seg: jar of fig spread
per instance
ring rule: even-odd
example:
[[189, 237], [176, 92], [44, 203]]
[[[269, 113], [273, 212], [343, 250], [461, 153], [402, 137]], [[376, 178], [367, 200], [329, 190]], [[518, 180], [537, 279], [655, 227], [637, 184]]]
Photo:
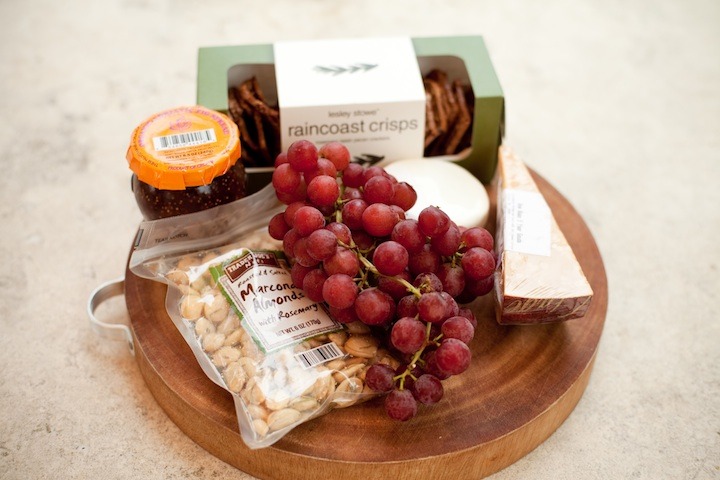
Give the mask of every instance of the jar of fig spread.
[[146, 221], [200, 211], [242, 198], [246, 192], [246, 177], [243, 165], [238, 160], [240, 156], [239, 132], [235, 123], [225, 115], [201, 106], [178, 107], [158, 113], [143, 122], [133, 131], [127, 157], [132, 173], [132, 190], [142, 214]]

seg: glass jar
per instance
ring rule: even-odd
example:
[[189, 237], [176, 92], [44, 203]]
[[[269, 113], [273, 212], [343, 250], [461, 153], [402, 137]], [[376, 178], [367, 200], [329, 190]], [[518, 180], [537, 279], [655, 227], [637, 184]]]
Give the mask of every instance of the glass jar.
[[131, 186], [138, 206], [145, 220], [152, 220], [204, 210], [242, 198], [246, 193], [246, 177], [244, 167], [238, 160], [240, 156], [240, 146], [238, 129], [234, 122], [225, 115], [200, 106], [190, 106], [167, 110], [154, 115], [139, 125], [133, 132], [127, 154], [128, 165], [133, 172]]

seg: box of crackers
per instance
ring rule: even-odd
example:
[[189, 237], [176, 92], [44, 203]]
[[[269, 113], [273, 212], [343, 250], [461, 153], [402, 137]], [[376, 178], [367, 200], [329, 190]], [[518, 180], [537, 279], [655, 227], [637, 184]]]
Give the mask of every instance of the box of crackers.
[[479, 36], [454, 36], [450, 37], [355, 39], [287, 42], [268, 44], [204, 47], [199, 49], [197, 80], [197, 103], [229, 115], [238, 126], [241, 138], [242, 160], [248, 175], [248, 193], [257, 191], [271, 181], [275, 158], [295, 140], [308, 138], [319, 146], [330, 141], [339, 141], [347, 145], [356, 160], [368, 163], [431, 157], [458, 163], [486, 184], [491, 182], [496, 171], [498, 149], [503, 140], [505, 125], [505, 106], [503, 93], [483, 38]]

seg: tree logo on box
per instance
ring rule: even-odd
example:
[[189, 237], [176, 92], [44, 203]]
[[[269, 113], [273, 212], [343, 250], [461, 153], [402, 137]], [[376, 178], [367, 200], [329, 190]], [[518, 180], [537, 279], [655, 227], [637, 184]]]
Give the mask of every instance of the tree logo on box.
[[335, 76], [347, 73], [351, 74], [359, 72], [366, 72], [375, 68], [379, 66], [375, 64], [357, 63], [346, 67], [334, 65], [330, 66], [323, 66], [321, 65], [315, 66], [314, 70], [319, 73], [328, 74]]

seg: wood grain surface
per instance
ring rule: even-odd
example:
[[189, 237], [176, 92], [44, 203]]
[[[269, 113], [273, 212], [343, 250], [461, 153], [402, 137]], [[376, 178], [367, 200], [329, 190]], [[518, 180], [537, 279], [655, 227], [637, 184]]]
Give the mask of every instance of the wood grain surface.
[[[515, 462], [547, 439], [571, 413], [587, 387], [603, 328], [607, 307], [607, 281], [602, 259], [589, 229], [570, 203], [542, 177], [532, 173], [572, 247], [595, 293], [591, 306], [584, 318], [553, 325], [521, 326], [501, 326], [496, 323], [491, 296], [484, 297], [471, 304], [479, 321], [472, 347], [473, 361], [468, 371], [444, 382], [446, 395], [438, 405], [421, 408], [416, 418], [404, 424], [387, 419], [379, 399], [345, 409], [337, 410], [298, 427], [273, 446], [258, 450], [249, 450], [240, 438], [232, 397], [206, 377], [165, 311], [165, 285], [126, 273], [126, 300], [135, 341], [137, 362], [148, 387], [163, 410], [191, 439], [220, 459], [256, 477], [275, 480], [392, 478], [397, 479], [475, 479], [487, 476]], [[490, 219], [494, 219], [495, 192], [490, 189]]]

